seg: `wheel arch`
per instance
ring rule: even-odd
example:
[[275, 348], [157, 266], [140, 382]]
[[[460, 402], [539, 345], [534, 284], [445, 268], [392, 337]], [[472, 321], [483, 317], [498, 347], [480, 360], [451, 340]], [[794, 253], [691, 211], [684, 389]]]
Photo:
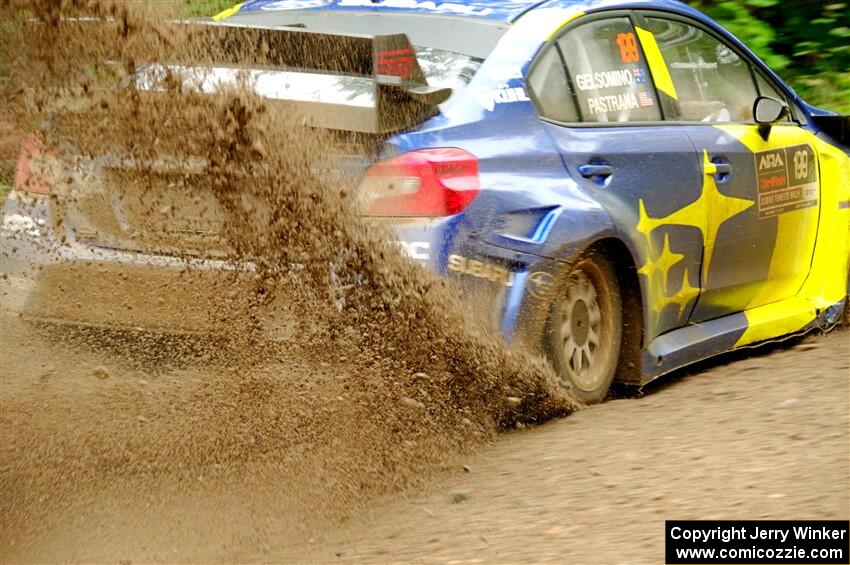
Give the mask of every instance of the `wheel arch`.
[[630, 386], [640, 386], [642, 380], [641, 357], [646, 329], [641, 285], [634, 257], [628, 245], [621, 238], [610, 236], [595, 241], [584, 249], [578, 256], [582, 257], [595, 253], [599, 253], [612, 263], [615, 269], [621, 297], [623, 322], [620, 356], [614, 382]]

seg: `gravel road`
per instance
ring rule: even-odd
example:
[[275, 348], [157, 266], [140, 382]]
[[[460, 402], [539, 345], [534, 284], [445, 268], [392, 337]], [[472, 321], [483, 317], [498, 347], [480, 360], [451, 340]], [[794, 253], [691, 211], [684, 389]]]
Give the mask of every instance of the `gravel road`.
[[[4, 482], [4, 522], [2, 562], [400, 562], [473, 563], [486, 562], [659, 563], [662, 555], [664, 519], [746, 519], [847, 518], [850, 505], [850, 334], [846, 331], [810, 337], [744, 355], [740, 353], [664, 379], [641, 397], [610, 401], [538, 427], [501, 434], [493, 442], [465, 456], [447, 456], [424, 483], [366, 503], [336, 520], [314, 520], [322, 485], [348, 481], [345, 471], [282, 475], [262, 460], [248, 462], [227, 478], [215, 479], [213, 465], [189, 482], [161, 472], [147, 478], [118, 476], [88, 483], [59, 480], [51, 492], [22, 509], [28, 494], [14, 490], [11, 469], [28, 469], [35, 475], [58, 463], [75, 473], [100, 471], [79, 468], [93, 453], [69, 459], [68, 449], [57, 445], [40, 460], [15, 461], [26, 453], [7, 449], [23, 439], [6, 435], [15, 431], [38, 437], [110, 437], [121, 430], [114, 407], [103, 403], [104, 420], [81, 419], [74, 405], [91, 408], [92, 391], [119, 378], [133, 383], [126, 393], [153, 403], [174, 402], [158, 384], [183, 374], [173, 370], [148, 374], [143, 366], [123, 369], [104, 353], [51, 347], [18, 323], [4, 318], [0, 374], [2, 399]], [[42, 408], [31, 404], [27, 414], [8, 408], [36, 390], [44, 391]], [[303, 359], [292, 364], [292, 378], [308, 378], [312, 371]], [[56, 401], [68, 404], [66, 419], [56, 419]], [[130, 415], [127, 419], [141, 431], [152, 423]], [[192, 374], [201, 387], [212, 370]], [[31, 418], [35, 429], [20, 428], [21, 417]], [[97, 367], [105, 364], [111, 375], [104, 381]], [[325, 511], [332, 497], [321, 500]]]
[[847, 519], [850, 512], [850, 333], [843, 331], [776, 347], [749, 357], [729, 356], [696, 374], [669, 377], [641, 398], [611, 401], [535, 429], [512, 432], [465, 463], [469, 471], [457, 470], [431, 489], [376, 509], [359, 524], [315, 540], [312, 549], [292, 548], [281, 556], [289, 560], [323, 562], [382, 562], [489, 563], [495, 562], [660, 563], [663, 558], [663, 528], [665, 519]]

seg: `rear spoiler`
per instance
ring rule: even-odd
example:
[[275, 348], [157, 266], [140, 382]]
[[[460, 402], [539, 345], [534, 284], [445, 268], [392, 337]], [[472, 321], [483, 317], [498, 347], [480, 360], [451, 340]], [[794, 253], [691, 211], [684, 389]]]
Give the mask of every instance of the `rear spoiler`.
[[183, 23], [190, 26], [189, 37], [197, 53], [210, 53], [204, 46], [216, 45], [215, 54], [208, 57], [201, 55], [197, 62], [214, 66], [235, 66], [263, 71], [289, 71], [326, 74], [335, 76], [368, 78], [374, 90], [370, 93], [375, 103], [371, 106], [355, 105], [311, 101], [281, 100], [275, 102], [290, 105], [310, 126], [377, 134], [385, 134], [408, 129], [437, 114], [437, 107], [451, 95], [451, 89], [429, 86], [417, 60], [414, 48], [405, 34], [370, 36], [321, 33], [297, 28], [253, 28], [222, 24]]

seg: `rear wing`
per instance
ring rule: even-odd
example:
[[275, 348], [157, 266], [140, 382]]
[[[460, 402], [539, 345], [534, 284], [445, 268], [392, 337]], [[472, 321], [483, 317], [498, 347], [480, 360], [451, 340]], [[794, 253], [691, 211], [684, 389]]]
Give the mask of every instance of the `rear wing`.
[[[306, 81], [309, 75], [328, 75], [337, 79], [337, 84], [358, 83], [349, 100], [342, 99], [333, 101], [288, 97], [285, 92], [273, 97], [277, 103], [290, 105], [309, 126], [377, 134], [386, 134], [408, 129], [437, 114], [437, 107], [451, 95], [451, 89], [429, 86], [417, 60], [414, 48], [405, 34], [373, 36], [329, 34], [294, 28], [252, 28], [225, 24], [183, 23], [189, 26], [189, 41], [193, 42], [193, 52], [201, 54], [195, 62], [213, 67], [248, 69], [255, 74], [273, 75], [284, 70], [289, 82], [298, 82], [300, 72]], [[210, 50], [209, 45], [216, 45], [218, 49]]]

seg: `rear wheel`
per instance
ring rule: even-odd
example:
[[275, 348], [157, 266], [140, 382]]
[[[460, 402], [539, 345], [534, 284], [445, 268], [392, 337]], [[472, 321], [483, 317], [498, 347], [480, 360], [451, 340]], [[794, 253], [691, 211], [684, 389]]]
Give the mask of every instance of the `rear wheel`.
[[614, 266], [603, 256], [595, 252], [579, 261], [561, 286], [552, 305], [545, 335], [546, 350], [561, 378], [564, 385], [570, 387], [577, 398], [587, 403], [598, 403], [605, 399], [615, 375], [619, 357], [622, 333], [622, 305]]

